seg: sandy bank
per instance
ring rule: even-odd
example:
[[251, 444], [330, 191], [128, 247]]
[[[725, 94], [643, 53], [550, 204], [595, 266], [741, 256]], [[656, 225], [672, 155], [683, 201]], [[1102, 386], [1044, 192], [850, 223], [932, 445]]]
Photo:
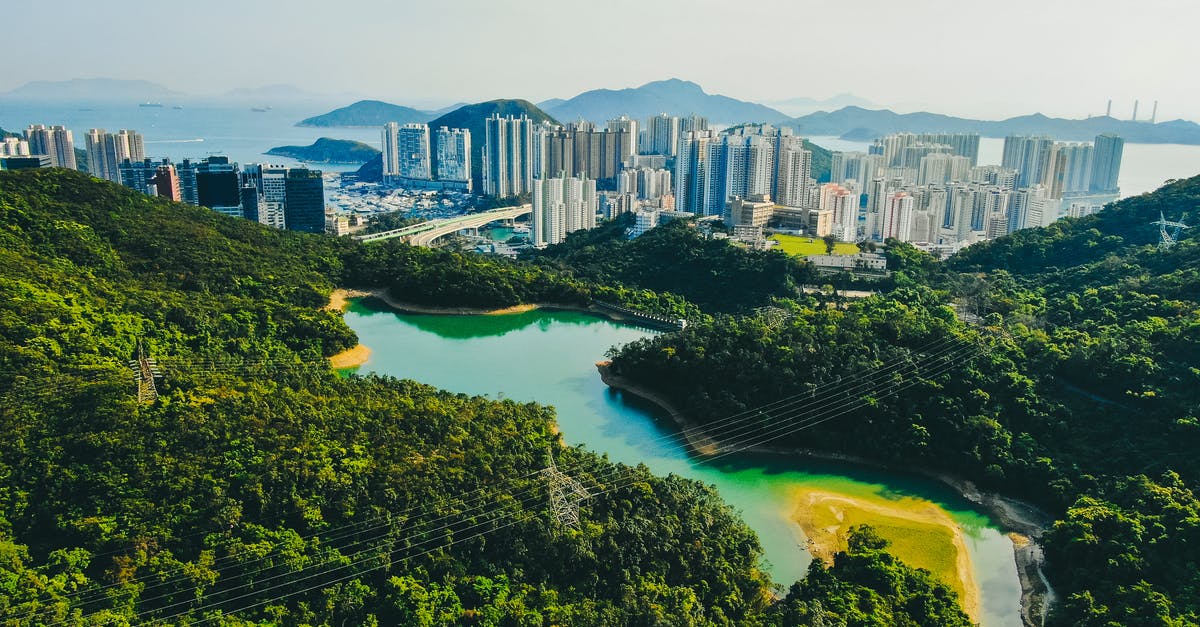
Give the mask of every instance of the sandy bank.
[[855, 525], [870, 524], [880, 536], [891, 542], [889, 552], [910, 566], [926, 569], [958, 594], [964, 610], [975, 621], [979, 620], [980, 593], [962, 530], [945, 511], [930, 502], [914, 498], [903, 498], [884, 502], [811, 488], [797, 488], [794, 493], [795, 510], [792, 517], [800, 526], [808, 540], [807, 548], [813, 557], [832, 565], [834, 553], [847, 550], [849, 531]]
[[[1043, 625], [1045, 617], [1056, 598], [1044, 575], [1044, 555], [1038, 542], [1043, 532], [1053, 523], [1053, 518], [1033, 505], [997, 494], [980, 491], [972, 482], [944, 473], [904, 467], [901, 471], [918, 473], [943, 483], [988, 514], [1014, 541], [1014, 557], [1022, 590], [1021, 603], [1022, 622], [1028, 627]], [[720, 450], [721, 444], [687, 421], [683, 412], [664, 396], [613, 373], [610, 367], [610, 361], [596, 363], [602, 380], [608, 386], [639, 396], [658, 406], [676, 423], [691, 450], [701, 455], [712, 455]], [[811, 450], [762, 445], [743, 449], [745, 452], [820, 459], [891, 470], [887, 465], [855, 456]], [[1015, 537], [1023, 538], [1025, 544], [1016, 544]]]
[[370, 356], [372, 351], [366, 346], [359, 344], [352, 348], [332, 356], [329, 358], [331, 365], [334, 369], [343, 369], [357, 367], [366, 363]]

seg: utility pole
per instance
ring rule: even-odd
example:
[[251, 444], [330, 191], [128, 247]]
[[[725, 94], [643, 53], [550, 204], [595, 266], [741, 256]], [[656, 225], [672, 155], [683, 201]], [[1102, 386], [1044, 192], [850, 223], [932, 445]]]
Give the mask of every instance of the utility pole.
[[551, 452], [549, 466], [540, 472], [547, 480], [549, 484], [550, 504], [552, 512], [561, 526], [578, 529], [580, 525], [579, 514], [579, 503], [590, 496], [586, 489], [575, 479], [557, 469]]
[[137, 387], [138, 403], [151, 403], [158, 398], [158, 393], [156, 388], [155, 379], [162, 376], [154, 359], [147, 357], [145, 353], [143, 343], [139, 340], [137, 346], [136, 358], [129, 361], [129, 366], [133, 373], [134, 381]]

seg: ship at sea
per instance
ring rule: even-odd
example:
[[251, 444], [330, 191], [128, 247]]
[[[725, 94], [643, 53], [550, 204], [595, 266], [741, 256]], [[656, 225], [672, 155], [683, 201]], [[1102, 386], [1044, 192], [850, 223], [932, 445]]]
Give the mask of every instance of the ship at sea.
[[154, 102], [144, 102], [139, 104], [139, 107], [154, 108], [161, 108], [163, 107], [162, 103]]
[[266, 112], [271, 110], [272, 108], [271, 106], [268, 106], [264, 107], [251, 107], [251, 111], [254, 112]]

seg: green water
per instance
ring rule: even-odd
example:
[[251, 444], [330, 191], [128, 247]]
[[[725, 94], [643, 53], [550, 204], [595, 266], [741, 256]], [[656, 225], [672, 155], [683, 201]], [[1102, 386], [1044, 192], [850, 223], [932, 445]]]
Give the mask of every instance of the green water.
[[804, 549], [805, 537], [790, 518], [793, 508], [790, 495], [797, 488], [810, 487], [860, 497], [920, 497], [940, 505], [963, 529], [978, 584], [982, 590], [980, 619], [985, 627], [1019, 626], [1019, 588], [1011, 541], [960, 497], [938, 484], [924, 479], [839, 464], [756, 455], [735, 455], [710, 464], [696, 464], [679, 446], [667, 424], [659, 423], [653, 406], [611, 390], [601, 382], [594, 365], [611, 348], [653, 333], [580, 313], [535, 311], [522, 314], [494, 316], [438, 316], [397, 314], [370, 301], [356, 301], [344, 317], [373, 355], [361, 369], [411, 379], [456, 392], [537, 402], [554, 406], [565, 440], [608, 455], [614, 461], [645, 464], [658, 474], [674, 473], [715, 485], [725, 500], [738, 509], [760, 538], [774, 580], [785, 585], [803, 576], [811, 559]]

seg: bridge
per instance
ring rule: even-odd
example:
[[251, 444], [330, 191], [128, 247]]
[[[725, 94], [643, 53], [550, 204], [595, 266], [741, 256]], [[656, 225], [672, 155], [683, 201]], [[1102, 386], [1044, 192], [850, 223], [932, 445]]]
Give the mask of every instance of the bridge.
[[494, 221], [514, 219], [521, 216], [530, 214], [532, 209], [530, 204], [520, 206], [503, 208], [455, 217], [428, 221], [393, 230], [354, 237], [357, 241], [368, 242], [397, 238], [403, 238], [412, 245], [430, 247], [433, 241], [446, 235], [465, 229], [477, 228]]

